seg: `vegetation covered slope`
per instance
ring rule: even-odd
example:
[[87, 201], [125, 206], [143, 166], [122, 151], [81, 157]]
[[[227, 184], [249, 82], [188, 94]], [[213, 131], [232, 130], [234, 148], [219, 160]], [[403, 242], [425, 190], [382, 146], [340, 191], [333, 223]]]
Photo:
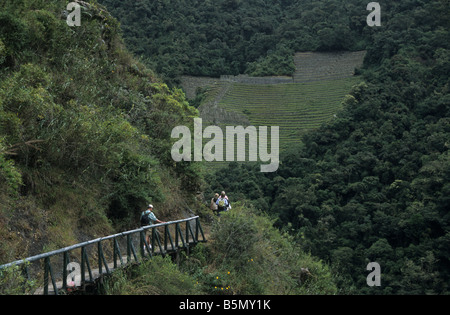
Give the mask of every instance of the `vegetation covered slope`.
[[273, 227], [273, 221], [248, 204], [236, 203], [233, 209], [223, 214], [220, 221], [215, 221], [207, 243], [197, 245], [188, 256], [181, 257], [178, 262], [178, 267], [168, 258], [155, 257], [147, 263], [143, 264], [137, 268], [116, 272], [101, 288], [105, 294], [173, 294], [190, 295], [194, 294], [223, 295], [249, 295], [333, 294], [338, 292], [335, 282], [335, 277], [326, 264], [304, 252], [296, 243], [293, 237]]
[[137, 54], [145, 56], [156, 71], [172, 79], [184, 74], [200, 76], [219, 76], [225, 74], [234, 74], [247, 73], [258, 76], [269, 75], [291, 75], [294, 70], [293, 53], [299, 51], [361, 50], [365, 48], [364, 31], [367, 14], [366, 7], [368, 2], [363, 0], [346, 1], [342, 0], [313, 1], [309, 0], [214, 0], [158, 0], [152, 1], [116, 0], [100, 0], [120, 21], [128, 47]]
[[[112, 9], [117, 10], [131, 46], [134, 50], [147, 55], [157, 66], [158, 71], [171, 78], [183, 73], [195, 75], [211, 75], [247, 73], [258, 74], [285, 74], [293, 71], [283, 57], [298, 51], [350, 49], [368, 49], [363, 72], [365, 83], [356, 86], [344, 101], [344, 110], [330, 124], [304, 136], [302, 145], [283, 155], [278, 173], [265, 175], [248, 165], [233, 165], [209, 178], [211, 193], [225, 189], [232, 200], [249, 199], [260, 209], [268, 209], [277, 217], [279, 226], [292, 227], [301, 241], [311, 252], [329, 262], [344, 276], [338, 288], [355, 293], [448, 293], [450, 280], [449, 231], [449, 95], [450, 33], [448, 0], [381, 2], [382, 26], [370, 28], [366, 25], [367, 1], [271, 1], [269, 7], [267, 1], [193, 1], [193, 8], [180, 1], [151, 1], [125, 5], [126, 1], [105, 1]], [[365, 267], [371, 260], [380, 263], [382, 270], [382, 288], [367, 287]], [[135, 40], [144, 37], [153, 38], [147, 42]]]
[[[202, 182], [201, 171], [196, 163], [174, 164], [170, 156], [172, 128], [177, 125], [190, 125], [197, 111], [189, 106], [180, 90], [170, 89], [147, 68], [133, 58], [123, 46], [116, 19], [94, 1], [82, 4], [82, 26], [71, 28], [66, 23], [65, 2], [24, 1], [3, 1], [4, 9], [0, 14], [1, 69], [0, 74], [0, 238], [0, 264], [108, 234], [138, 225], [139, 212], [151, 201], [158, 217], [165, 220], [180, 218], [184, 205], [201, 212], [204, 207], [196, 201], [196, 194]], [[181, 269], [169, 261], [158, 258], [140, 267], [130, 282], [119, 272], [107, 283], [103, 293], [165, 294], [213, 293], [335, 293], [336, 288], [326, 265], [299, 250], [290, 237], [281, 234], [267, 218], [257, 215], [250, 207], [235, 205], [235, 210], [214, 227], [209, 245], [199, 249], [184, 262]], [[19, 285], [24, 279], [18, 274], [0, 274], [0, 291], [3, 295], [24, 293]], [[155, 273], [160, 282], [154, 285]]]
[[[345, 108], [332, 123], [306, 135], [302, 145], [285, 154], [277, 174], [263, 174], [247, 165], [234, 165], [210, 178], [211, 191], [226, 190], [231, 200], [248, 199], [261, 209], [270, 209], [278, 224], [296, 235], [302, 246], [332, 265], [341, 277], [338, 286], [339, 292], [362, 293], [448, 293], [450, 262], [449, 210], [450, 206], [449, 114], [450, 30], [448, 4], [446, 0], [382, 2], [382, 27], [369, 29], [365, 24], [365, 4], [354, 0], [340, 5], [335, 1], [298, 1], [306, 10], [290, 10], [300, 18], [288, 21], [286, 35], [290, 31], [294, 43], [303, 43], [302, 49], [312, 50], [319, 39], [327, 39], [320, 49], [334, 49], [333, 43], [343, 43], [342, 39], [360, 39], [348, 35], [346, 26], [362, 35], [368, 52], [363, 73], [366, 82], [354, 88], [343, 104]], [[196, 187], [198, 178], [194, 164], [172, 166], [168, 154], [170, 125], [187, 124], [193, 113], [178, 90], [170, 90], [124, 51], [118, 32], [117, 22], [95, 4], [83, 12], [85, 23], [79, 28], [69, 29], [60, 15], [65, 2], [23, 1], [1, 1], [5, 8], [0, 15], [0, 59], [1, 65], [0, 110], [0, 231], [2, 239], [0, 258], [7, 260], [15, 256], [24, 257], [32, 244], [58, 244], [112, 229], [109, 219], [131, 220], [135, 208], [141, 208], [142, 201], [172, 202], [173, 192]], [[375, 260], [381, 265], [382, 281], [380, 288], [367, 287], [365, 266]], [[183, 61], [196, 59], [178, 54], [180, 62], [163, 62], [160, 71], [167, 75], [185, 72], [177, 68]], [[171, 44], [178, 45], [185, 37], [168, 37], [168, 46], [158, 44], [164, 57], [171, 61]], [[149, 5], [158, 5], [183, 10], [183, 6], [171, 6], [175, 1], [148, 1]], [[215, 72], [225, 73], [220, 62], [227, 60], [219, 55], [218, 59], [208, 58], [217, 66]], [[338, 10], [359, 9], [355, 21]], [[248, 67], [225, 62], [231, 73]], [[344, 29], [326, 22], [344, 20]], [[230, 1], [239, 5], [254, 1]], [[220, 53], [223, 45], [210, 52]], [[212, 74], [201, 69], [197, 73]]]
[[342, 98], [359, 79], [349, 78], [338, 80], [326, 80], [318, 82], [269, 85], [233, 84], [221, 100], [218, 105], [224, 109], [237, 112], [246, 115], [253, 126], [280, 126], [280, 148], [284, 149], [295, 143], [299, 142], [302, 134], [309, 130], [315, 129], [332, 118], [340, 109]]
[[[211, 191], [225, 189], [231, 199], [248, 198], [259, 208], [266, 209], [278, 217], [278, 226], [293, 227], [303, 245], [315, 255], [330, 263], [340, 275], [345, 275], [337, 285], [343, 291], [357, 293], [409, 294], [448, 294], [450, 279], [450, 152], [450, 102], [449, 93], [450, 53], [449, 12], [448, 1], [407, 1], [383, 3], [383, 26], [371, 30], [363, 77], [365, 82], [356, 86], [344, 101], [344, 108], [331, 123], [303, 136], [303, 144], [284, 154], [279, 170], [273, 174], [262, 174], [248, 166], [231, 165], [227, 170], [219, 172], [209, 180], [216, 184]], [[365, 268], [369, 262], [378, 262], [381, 267], [381, 288], [367, 286]], [[224, 172], [229, 176], [222, 180]]]
[[81, 27], [69, 27], [66, 22], [66, 1], [1, 1], [0, 21], [0, 238], [0, 264], [54, 248], [58, 248], [97, 236], [104, 236], [115, 228], [137, 227], [140, 213], [149, 202], [155, 203], [157, 215], [166, 220], [182, 217], [182, 206], [195, 204], [195, 198], [185, 198], [192, 191], [197, 191], [201, 181], [195, 164], [173, 164], [170, 155], [172, 126], [190, 124], [197, 111], [188, 105], [183, 93], [177, 89], [170, 89], [125, 49], [121, 38], [117, 21], [95, 1], [83, 4]]

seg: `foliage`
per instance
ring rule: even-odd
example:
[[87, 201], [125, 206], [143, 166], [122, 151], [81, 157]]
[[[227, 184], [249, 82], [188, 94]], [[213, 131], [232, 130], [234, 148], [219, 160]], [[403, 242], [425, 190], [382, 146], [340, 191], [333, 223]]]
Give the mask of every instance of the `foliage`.
[[186, 295], [197, 294], [220, 295], [249, 294], [337, 294], [337, 289], [334, 283], [334, 278], [328, 266], [305, 252], [297, 246], [293, 237], [274, 228], [270, 219], [248, 206], [238, 204], [215, 222], [212, 233], [205, 244], [200, 243], [190, 249], [189, 256], [182, 252], [176, 264], [168, 257], [155, 256], [142, 264], [125, 269], [117, 270], [103, 282], [100, 289], [102, 293], [118, 295], [129, 294], [145, 295], [152, 294]]
[[[354, 77], [330, 80], [307, 79], [311, 82], [282, 84], [270, 84], [266, 85], [243, 83], [230, 83], [226, 88], [226, 93], [217, 104], [225, 110], [245, 115], [252, 126], [279, 126], [279, 146], [281, 151], [300, 141], [303, 134], [316, 128], [334, 118], [334, 116], [342, 107], [342, 99], [359, 79]], [[220, 116], [216, 117], [211, 109], [209, 120], [220, 122]]]
[[[208, 294], [333, 294], [337, 292], [332, 275], [326, 265], [306, 253], [296, 245], [294, 238], [286, 233], [281, 233], [278, 229], [273, 227], [272, 222], [267, 216], [254, 210], [251, 206], [235, 203], [232, 210], [222, 214], [220, 218], [215, 221], [209, 240], [211, 244], [204, 248], [196, 249], [185, 265], [188, 271], [197, 277], [200, 287]], [[198, 261], [197, 266], [193, 262]]]
[[164, 258], [160, 256], [154, 256], [153, 258], [137, 266], [134, 266], [125, 270], [118, 270], [114, 272], [110, 278], [106, 278], [100, 290], [108, 295], [185, 295], [198, 294], [195, 281], [192, 277], [178, 269], [177, 265], [172, 262], [170, 257]]
[[290, 75], [294, 70], [292, 56], [294, 51], [341, 50], [364, 49], [364, 25], [367, 14], [365, 10], [367, 3], [361, 0], [345, 1], [309, 1], [277, 0], [268, 2], [263, 0], [241, 1], [220, 0], [216, 1], [137, 1], [100, 0], [120, 21], [127, 45], [136, 54], [145, 56], [152, 67], [159, 73], [172, 80], [183, 73], [198, 76], [217, 76], [228, 74], [248, 73], [254, 75]]
[[[188, 7], [184, 1], [103, 1], [120, 20], [122, 27], [96, 0], [83, 5], [83, 24], [70, 29], [61, 13], [66, 1], [4, 0], [0, 23], [0, 234], [3, 240], [1, 260], [9, 258], [19, 235], [28, 235], [35, 225], [40, 228], [38, 245], [29, 237], [22, 237], [21, 252], [29, 250], [29, 246], [52, 246], [112, 230], [112, 222], [121, 227], [134, 225], [142, 205], [150, 201], [162, 205], [191, 196], [201, 188], [201, 167], [195, 163], [180, 163], [174, 166], [169, 154], [172, 143], [169, 132], [174, 126], [191, 124], [198, 111], [189, 105], [181, 91], [162, 82], [142, 63], [129, 54], [119, 33], [124, 32], [127, 45], [160, 74], [171, 80], [181, 74], [210, 75], [249, 73], [253, 75], [290, 74], [292, 62], [287, 55], [295, 51], [368, 50], [362, 74], [365, 82], [356, 86], [343, 101], [343, 109], [332, 122], [304, 136], [301, 143], [283, 154], [278, 172], [264, 175], [250, 165], [229, 167], [224, 178], [213, 174], [210, 191], [226, 190], [233, 201], [233, 210], [223, 215], [213, 231], [213, 243], [185, 260], [186, 273], [180, 272], [169, 262], [160, 259], [147, 266], [159, 281], [171, 279], [165, 288], [149, 285], [144, 269], [135, 274], [137, 286], [122, 280], [111, 292], [274, 294], [322, 293], [448, 294], [450, 281], [449, 232], [450, 187], [449, 122], [449, 94], [450, 44], [448, 2], [440, 0], [423, 1], [417, 0], [383, 3], [382, 28], [369, 28], [365, 22], [367, 1], [294, 1], [289, 0], [265, 1], [191, 1]], [[382, 267], [382, 288], [371, 288], [366, 285], [366, 264], [376, 260]], [[248, 199], [254, 207], [270, 213], [270, 219], [235, 201]], [[272, 226], [272, 222], [293, 235], [281, 234]]]
[[[40, 236], [39, 243], [24, 238], [22, 248], [36, 252], [48, 242], [63, 246], [77, 242], [78, 237], [83, 239], [112, 231], [137, 226], [140, 210], [151, 201], [165, 210], [159, 216], [177, 216], [178, 208], [164, 209], [167, 193], [178, 199], [192, 191], [196, 191], [201, 184], [201, 173], [195, 163], [176, 167], [170, 157], [170, 148], [173, 142], [170, 136], [171, 129], [178, 125], [187, 125], [198, 114], [196, 109], [190, 106], [180, 90], [170, 88], [151, 71], [125, 49], [119, 28], [119, 22], [95, 1], [82, 2], [82, 22], [80, 27], [68, 27], [64, 14], [67, 1], [3, 1], [0, 16], [0, 134], [0, 234], [8, 236], [15, 230], [25, 235], [30, 227], [12, 219], [27, 205], [30, 209], [44, 209], [46, 223], [40, 226], [46, 231], [37, 231]], [[172, 192], [162, 185], [162, 178], [166, 181]], [[10, 259], [12, 252], [0, 260]]]
[[32, 293], [36, 289], [36, 285], [33, 281], [27, 280], [25, 276], [22, 271], [23, 266], [13, 266], [0, 270], [0, 295], [23, 295]]
[[14, 162], [6, 158], [4, 154], [7, 150], [2, 146], [2, 142], [0, 138], [0, 192], [5, 191], [9, 194], [17, 194], [19, 188], [22, 183], [22, 179], [21, 175], [18, 171], [14, 165]]
[[266, 56], [260, 58], [253, 62], [249, 63], [245, 71], [247, 73], [252, 76], [269, 76], [273, 75], [275, 76], [292, 75], [295, 69], [294, 61], [292, 57], [294, 53], [294, 50], [285, 47], [281, 47], [273, 51], [269, 51]]
[[[226, 170], [229, 176], [216, 187], [214, 183], [212, 189], [223, 189], [230, 195], [235, 194], [233, 200], [248, 199], [260, 208], [267, 210], [277, 219], [276, 227], [292, 226], [303, 249], [331, 264], [340, 292], [364, 294], [448, 294], [450, 281], [449, 238], [449, 193], [450, 165], [449, 154], [450, 124], [448, 60], [449, 45], [448, 10], [444, 10], [442, 1], [410, 1], [383, 5], [383, 26], [379, 28], [366, 28], [361, 31], [367, 34], [368, 53], [362, 73], [365, 82], [355, 86], [343, 102], [344, 108], [333, 121], [303, 136], [302, 143], [291, 148], [282, 154], [279, 171], [274, 174], [258, 174], [258, 169], [251, 170], [244, 167]], [[381, 265], [381, 288], [367, 286], [365, 266], [374, 260]], [[257, 196], [265, 196], [262, 204]]]

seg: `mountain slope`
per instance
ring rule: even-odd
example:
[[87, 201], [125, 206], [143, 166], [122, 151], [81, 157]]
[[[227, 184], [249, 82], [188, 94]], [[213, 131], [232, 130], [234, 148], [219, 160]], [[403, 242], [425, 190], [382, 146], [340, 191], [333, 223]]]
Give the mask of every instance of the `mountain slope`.
[[120, 21], [127, 45], [136, 54], [144, 56], [157, 72], [173, 80], [182, 75], [206, 76], [235, 75], [242, 73], [258, 76], [277, 75], [291, 75], [295, 68], [292, 56], [296, 51], [324, 51], [361, 50], [365, 48], [365, 44], [363, 31], [367, 15], [367, 1], [361, 0], [346, 1], [342, 0], [311, 1], [283, 0], [222, 0], [210, 1], [196, 0], [144, 1], [122, 0], [100, 0]]
[[[231, 180], [222, 181], [211, 189], [237, 192], [238, 197], [251, 199], [256, 206], [277, 216], [279, 226], [292, 228], [305, 248], [331, 264], [335, 273], [341, 276], [338, 286], [344, 292], [363, 294], [448, 294], [450, 280], [450, 213], [450, 172], [450, 104], [449, 99], [450, 35], [448, 2], [436, 0], [387, 3], [383, 5], [383, 27], [365, 30], [369, 35], [370, 43], [362, 74], [363, 83], [356, 86], [344, 100], [343, 109], [330, 123], [304, 136], [302, 144], [283, 153], [278, 173], [264, 175], [245, 166], [234, 165], [212, 177], [219, 181], [220, 174], [226, 173]], [[381, 267], [381, 287], [368, 287], [365, 269], [369, 262], [378, 262]], [[237, 198], [230, 193], [230, 198]]]
[[184, 216], [185, 207], [195, 208], [196, 201], [190, 192], [198, 190], [201, 180], [196, 164], [173, 164], [170, 155], [171, 142], [170, 132], [174, 125], [188, 125], [198, 113], [186, 101], [183, 93], [177, 89], [171, 89], [125, 49], [116, 20], [94, 0], [89, 3], [82, 2], [81, 26], [69, 27], [66, 22], [66, 1], [23, 1], [5, 1], [0, 17], [0, 232], [3, 241], [0, 247], [0, 262], [6, 262], [57, 247], [61, 247], [94, 237], [106, 235], [116, 229], [136, 227], [140, 213], [150, 201], [154, 203], [157, 215], [166, 220]]

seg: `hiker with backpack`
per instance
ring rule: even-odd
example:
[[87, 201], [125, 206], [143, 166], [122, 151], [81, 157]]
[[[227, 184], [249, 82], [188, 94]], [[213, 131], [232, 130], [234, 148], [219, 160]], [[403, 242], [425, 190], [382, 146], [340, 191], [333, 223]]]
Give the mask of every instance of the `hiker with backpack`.
[[224, 211], [228, 211], [231, 208], [229, 200], [224, 191], [222, 191], [220, 197], [217, 199], [216, 204], [218, 207], [218, 216], [220, 216], [220, 212]]
[[[153, 205], [150, 204], [147, 210], [141, 213], [140, 221], [141, 227], [148, 226], [154, 224], [154, 222], [161, 223], [166, 223], [163, 221], [158, 220], [153, 212]], [[147, 244], [150, 244], [150, 235], [147, 231]]]
[[213, 212], [213, 213], [217, 215], [218, 213], [218, 205], [216, 203], [219, 197], [219, 194], [217, 193], [216, 192], [214, 196], [211, 200], [211, 203], [210, 208]]

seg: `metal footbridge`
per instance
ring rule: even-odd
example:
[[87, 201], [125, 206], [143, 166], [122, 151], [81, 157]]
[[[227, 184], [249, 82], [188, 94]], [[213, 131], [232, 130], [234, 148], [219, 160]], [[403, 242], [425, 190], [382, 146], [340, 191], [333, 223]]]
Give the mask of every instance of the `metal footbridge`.
[[152, 225], [88, 241], [45, 253], [19, 260], [0, 266], [0, 273], [7, 268], [20, 268], [27, 280], [34, 280], [43, 285], [33, 294], [56, 295], [72, 290], [83, 290], [87, 285], [92, 284], [106, 274], [110, 274], [114, 269], [121, 268], [150, 259], [155, 255], [171, 255], [176, 257], [181, 250], [189, 252], [189, 248], [200, 242], [207, 242], [198, 216], [189, 218]]

